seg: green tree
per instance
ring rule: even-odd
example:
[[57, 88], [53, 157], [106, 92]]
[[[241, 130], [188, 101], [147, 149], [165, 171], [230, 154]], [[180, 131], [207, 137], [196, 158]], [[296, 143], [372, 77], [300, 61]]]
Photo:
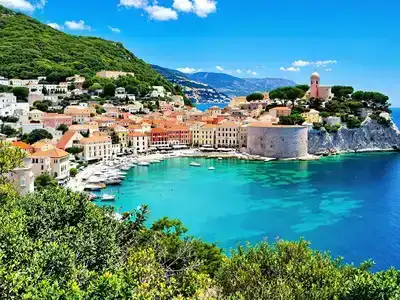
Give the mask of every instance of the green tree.
[[10, 171], [23, 165], [23, 158], [27, 155], [20, 148], [14, 147], [9, 143], [4, 141], [0, 141], [0, 184], [3, 184], [7, 181], [6, 176]]
[[65, 124], [60, 124], [57, 129], [58, 130], [62, 131], [63, 134], [68, 131], [68, 126]]
[[35, 101], [33, 104], [34, 107], [39, 110], [43, 112], [48, 112], [49, 108], [49, 106], [47, 102], [43, 101]]
[[116, 88], [114, 84], [110, 83], [105, 85], [103, 91], [103, 95], [106, 96], [112, 97], [115, 96], [115, 90]]
[[76, 176], [78, 172], [76, 168], [71, 168], [69, 172], [71, 177], [75, 177]]
[[88, 90], [89, 92], [93, 92], [97, 90], [102, 90], [103, 88], [99, 83], [95, 83], [89, 87]]
[[49, 140], [53, 139], [53, 136], [47, 131], [43, 129], [34, 129], [31, 133], [27, 134], [25, 134], [22, 138], [23, 141], [29, 144], [32, 144], [40, 140], [45, 139], [49, 139]]
[[76, 155], [83, 152], [83, 148], [81, 147], [77, 147], [73, 146], [73, 147], [66, 148], [65, 151], [71, 154]]
[[300, 115], [291, 115], [287, 116], [283, 116], [279, 117], [279, 124], [284, 125], [300, 125], [304, 123], [305, 121], [305, 119]]
[[296, 85], [295, 87], [304, 91], [305, 92], [306, 92], [310, 89], [309, 85], [303, 84], [301, 85]]
[[303, 89], [296, 87], [283, 87], [276, 89], [269, 92], [269, 95], [270, 99], [274, 99], [287, 100], [293, 101], [297, 99], [301, 98], [305, 95], [305, 91]]
[[27, 102], [29, 93], [29, 90], [27, 88], [23, 87], [14, 87], [12, 91], [14, 95], [17, 99], [18, 101]]
[[6, 135], [8, 137], [13, 137], [17, 135], [18, 133], [18, 131], [14, 129], [14, 128], [9, 125], [1, 124], [0, 127], [0, 133]]
[[125, 90], [127, 94], [133, 94], [137, 96], [139, 93], [139, 89], [135, 86], [131, 85], [127, 85], [126, 87], [125, 85]]
[[34, 184], [35, 186], [35, 190], [40, 191], [44, 190], [45, 189], [50, 189], [55, 187], [59, 185], [58, 184], [54, 178], [53, 176], [48, 173], [42, 173], [42, 174], [35, 178]]
[[261, 93], [260, 93], [256, 92], [258, 93], [253, 93], [248, 95], [246, 98], [247, 102], [248, 101], [263, 100], [264, 99], [264, 95]]
[[347, 119], [346, 123], [347, 127], [351, 129], [354, 128], [359, 128], [361, 126], [361, 122], [358, 118], [353, 116], [349, 116]]

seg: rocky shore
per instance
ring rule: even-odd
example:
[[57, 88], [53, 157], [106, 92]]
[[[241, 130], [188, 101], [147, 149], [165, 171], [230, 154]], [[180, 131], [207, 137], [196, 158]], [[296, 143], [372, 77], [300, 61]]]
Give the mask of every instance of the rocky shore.
[[400, 131], [394, 123], [389, 127], [379, 124], [374, 120], [367, 118], [362, 124], [360, 128], [350, 129], [342, 127], [337, 133], [329, 133], [325, 131], [325, 129], [309, 131], [308, 138], [308, 153], [316, 155], [324, 155], [356, 152], [358, 153], [363, 152], [394, 151], [400, 149]]

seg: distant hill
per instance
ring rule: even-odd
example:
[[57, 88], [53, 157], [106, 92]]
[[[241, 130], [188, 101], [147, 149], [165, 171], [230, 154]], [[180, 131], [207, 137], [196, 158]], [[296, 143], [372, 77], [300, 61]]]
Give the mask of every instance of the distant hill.
[[207, 84], [213, 87], [218, 91], [232, 97], [233, 96], [244, 96], [257, 91], [269, 91], [276, 88], [284, 86], [294, 86], [295, 82], [286, 79], [278, 78], [240, 78], [236, 77], [226, 74], [222, 73], [202, 72], [191, 74], [186, 76], [191, 79], [203, 83]]
[[172, 84], [163, 78], [146, 63], [137, 57], [118, 42], [107, 41], [101, 38], [76, 36], [67, 34], [54, 29], [26, 15], [12, 11], [0, 5], [0, 76], [11, 78], [34, 78], [40, 76], [47, 76], [52, 73], [64, 76], [70, 76], [74, 74], [81, 74], [87, 77], [91, 77], [97, 72], [103, 70], [114, 70], [134, 72], [138, 84], [149, 85], [163, 85], [169, 91], [173, 92], [174, 88]]
[[207, 84], [193, 80], [188, 77], [189, 75], [176, 70], [161, 67], [156, 65], [152, 65], [153, 69], [155, 70], [169, 81], [172, 83], [182, 85], [184, 93], [191, 101], [196, 103], [215, 102], [229, 102], [230, 98], [226, 95], [218, 91], [213, 87]]

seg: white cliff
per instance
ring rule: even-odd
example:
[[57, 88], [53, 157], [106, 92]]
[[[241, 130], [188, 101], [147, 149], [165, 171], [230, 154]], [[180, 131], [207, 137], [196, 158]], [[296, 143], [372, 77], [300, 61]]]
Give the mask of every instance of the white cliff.
[[336, 133], [329, 133], [323, 128], [320, 130], [311, 130], [308, 134], [308, 152], [311, 154], [321, 154], [331, 152], [352, 152], [392, 150], [400, 149], [400, 131], [394, 123], [389, 127], [384, 126], [379, 124], [374, 120], [367, 118], [362, 124], [361, 128], [351, 129], [343, 127]]

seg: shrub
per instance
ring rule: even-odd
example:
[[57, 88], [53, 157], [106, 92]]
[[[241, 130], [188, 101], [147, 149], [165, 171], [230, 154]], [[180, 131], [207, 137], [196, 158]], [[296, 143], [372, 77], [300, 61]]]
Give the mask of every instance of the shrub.
[[75, 177], [76, 176], [78, 172], [76, 168], [71, 168], [69, 172], [71, 177]]
[[333, 125], [327, 124], [324, 125], [325, 130], [329, 133], [334, 133], [338, 132], [338, 131], [341, 127], [341, 125], [340, 124], [336, 124], [332, 126]]
[[361, 121], [356, 117], [352, 116], [348, 116], [346, 123], [347, 127], [351, 129], [355, 128], [359, 128], [361, 125]]
[[314, 122], [313, 125], [313, 129], [318, 130], [320, 130], [323, 126], [323, 124], [319, 122]]

